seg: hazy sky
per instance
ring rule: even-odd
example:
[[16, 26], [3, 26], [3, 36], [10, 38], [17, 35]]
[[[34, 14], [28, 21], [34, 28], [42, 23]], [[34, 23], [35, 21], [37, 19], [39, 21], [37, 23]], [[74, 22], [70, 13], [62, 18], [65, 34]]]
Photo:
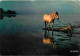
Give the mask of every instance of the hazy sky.
[[80, 1], [80, 0], [1, 0], [4, 1]]
[[50, 13], [56, 11], [57, 11], [62, 14], [80, 14], [80, 1], [78, 0], [77, 1], [75, 0], [68, 1], [66, 0], [62, 1], [64, 0], [57, 1], [59, 0], [52, 1], [48, 0], [50, 1], [46, 0], [48, 1], [44, 0], [44, 1], [39, 0], [41, 1], [37, 0], [31, 0], [27, 1], [29, 0], [24, 1], [20, 1], [18, 0], [14, 1], [14, 0], [9, 1], [9, 0], [8, 1], [6, 0], [5, 1], [1, 1], [0, 3], [0, 7], [4, 9], [5, 11], [11, 9], [9, 10], [14, 10], [19, 13], [33, 14], [39, 14]]

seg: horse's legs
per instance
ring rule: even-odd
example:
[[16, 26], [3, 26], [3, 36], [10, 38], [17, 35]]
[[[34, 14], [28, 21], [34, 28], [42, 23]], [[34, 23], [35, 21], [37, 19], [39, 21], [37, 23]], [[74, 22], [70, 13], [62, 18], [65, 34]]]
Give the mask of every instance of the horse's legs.
[[53, 36], [53, 29], [52, 31], [52, 38]]
[[46, 27], [46, 21], [44, 23], [45, 25], [45, 29]]
[[44, 21], [45, 27], [46, 29], [46, 21]]
[[48, 31], [50, 26], [50, 21], [49, 24]]
[[54, 22], [52, 22], [52, 29], [53, 31], [53, 26]]

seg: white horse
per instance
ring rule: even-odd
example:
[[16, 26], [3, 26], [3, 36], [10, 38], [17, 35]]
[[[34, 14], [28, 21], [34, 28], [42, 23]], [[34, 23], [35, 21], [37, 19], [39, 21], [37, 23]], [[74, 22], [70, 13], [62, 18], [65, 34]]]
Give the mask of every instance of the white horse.
[[49, 25], [48, 30], [50, 26], [50, 22], [51, 24], [52, 22], [52, 30], [53, 28], [54, 21], [55, 17], [56, 19], [60, 19], [59, 18], [58, 12], [53, 12], [55, 13], [48, 14], [44, 14], [43, 18], [45, 26], [46, 29], [46, 22], [49, 23]]

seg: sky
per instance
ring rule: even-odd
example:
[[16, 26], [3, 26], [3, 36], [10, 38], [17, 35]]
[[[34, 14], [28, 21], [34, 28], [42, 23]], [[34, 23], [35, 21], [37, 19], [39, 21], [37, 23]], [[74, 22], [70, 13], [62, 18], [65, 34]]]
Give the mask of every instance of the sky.
[[80, 14], [80, 1], [78, 0], [70, 0], [72, 1], [68, 0], [70, 1], [66, 0], [58, 0], [60, 1], [56, 0], [42, 0], [44, 1], [38, 0], [26, 0], [24, 1], [20, 0], [22, 1], [18, 0], [1, 0], [0, 3], [0, 8], [3, 8], [5, 11], [10, 10], [14, 10], [18, 13], [27, 14], [37, 14], [42, 15], [40, 14], [49, 13], [47, 14], [57, 11], [62, 14]]
[[80, 0], [0, 0], [3, 1], [80, 1]]

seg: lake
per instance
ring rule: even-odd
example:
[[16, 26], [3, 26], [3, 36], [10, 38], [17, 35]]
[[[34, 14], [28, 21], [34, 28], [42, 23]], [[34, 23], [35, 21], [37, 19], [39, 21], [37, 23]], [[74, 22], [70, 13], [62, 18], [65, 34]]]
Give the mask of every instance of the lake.
[[[0, 16], [1, 17], [0, 20], [1, 18], [0, 23], [0, 54], [5, 55], [76, 55], [74, 56], [79, 55], [80, 49], [80, 29], [79, 27], [77, 28], [74, 27], [73, 31], [72, 36], [68, 36], [68, 34], [63, 32], [53, 31], [51, 31], [43, 30], [44, 26], [43, 19], [43, 15], [34, 15], [18, 14], [20, 15], [11, 16], [13, 17], [9, 16], [8, 17], [6, 16], [2, 17]], [[80, 16], [78, 15], [59, 15], [60, 19], [60, 21], [64, 23], [67, 27], [70, 23], [73, 27], [74, 26], [80, 25]], [[65, 26], [62, 23], [58, 22], [57, 18], [56, 20], [55, 18], [54, 26]], [[48, 38], [51, 42], [53, 44], [47, 44], [43, 43], [43, 42], [46, 37], [46, 39]]]

